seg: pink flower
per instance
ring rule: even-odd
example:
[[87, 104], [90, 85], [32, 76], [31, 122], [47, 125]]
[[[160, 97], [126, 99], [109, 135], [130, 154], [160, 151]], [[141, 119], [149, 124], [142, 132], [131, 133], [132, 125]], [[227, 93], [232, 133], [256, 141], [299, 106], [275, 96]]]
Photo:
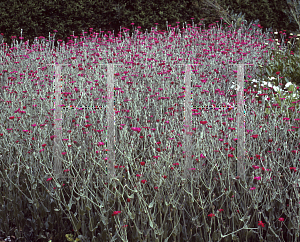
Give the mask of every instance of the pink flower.
[[258, 221], [258, 226], [260, 226], [265, 227], [263, 222], [262, 221]]
[[278, 220], [283, 222], [285, 219], [281, 217], [282, 218], [278, 218], [280, 219]]
[[118, 214], [122, 212], [120, 211], [114, 211], [112, 215], [113, 216], [117, 215]]
[[216, 215], [214, 214], [212, 214], [212, 213], [207, 216], [212, 217]]
[[140, 181], [144, 184], [148, 181], [145, 180]]
[[219, 209], [220, 212], [224, 211], [224, 209]]
[[256, 189], [256, 187], [251, 187], [250, 190], [252, 190]]

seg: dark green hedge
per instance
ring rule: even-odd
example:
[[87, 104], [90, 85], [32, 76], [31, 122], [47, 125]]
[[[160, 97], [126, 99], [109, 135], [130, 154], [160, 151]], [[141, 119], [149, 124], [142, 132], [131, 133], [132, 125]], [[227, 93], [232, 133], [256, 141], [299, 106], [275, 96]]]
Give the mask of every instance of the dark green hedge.
[[[220, 21], [220, 17], [216, 9], [206, 4], [204, 0], [194, 0], [182, 1], [178, 0], [168, 1], [158, 0], [154, 1], [138, 0], [112, 0], [106, 1], [100, 0], [52, 0], [46, 1], [32, 0], [22, 1], [8, 0], [0, 2], [0, 33], [4, 34], [4, 41], [10, 45], [12, 42], [11, 36], [16, 36], [18, 41], [22, 30], [23, 41], [30, 40], [30, 44], [34, 41], [35, 37], [43, 36], [49, 40], [49, 32], [53, 37], [54, 29], [58, 31], [55, 36], [56, 41], [53, 45], [57, 46], [57, 40], [60, 39], [67, 42], [74, 30], [74, 35], [80, 37], [82, 30], [86, 31], [85, 36], [90, 35], [89, 28], [93, 28], [93, 31], [99, 33], [100, 29], [105, 32], [109, 31], [114, 32], [116, 37], [120, 30], [120, 26], [125, 27], [130, 30], [130, 35], [138, 26], [142, 27], [139, 30], [143, 32], [147, 29], [149, 33], [152, 27], [157, 25], [159, 30], [166, 30], [166, 21], [173, 27], [177, 26], [176, 22], [180, 22], [180, 29], [183, 23], [192, 24], [191, 17], [196, 25], [202, 19], [206, 29], [208, 25], [216, 21]], [[299, 31], [299, 27], [285, 11], [289, 11], [286, 1], [280, 0], [267, 1], [255, 0], [218, 0], [226, 11], [228, 5], [229, 12], [244, 13], [249, 25], [252, 20], [259, 19], [264, 30], [272, 26], [274, 30], [286, 30], [287, 37], [291, 31]], [[134, 22], [134, 28], [130, 24]]]

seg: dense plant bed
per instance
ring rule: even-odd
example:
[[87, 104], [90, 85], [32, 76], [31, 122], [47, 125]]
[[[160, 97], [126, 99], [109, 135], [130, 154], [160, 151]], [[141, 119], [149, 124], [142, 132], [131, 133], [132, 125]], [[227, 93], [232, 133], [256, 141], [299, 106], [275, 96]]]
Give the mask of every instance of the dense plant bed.
[[[122, 41], [129, 46], [115, 46], [114, 52], [107, 55], [93, 38], [88, 44], [90, 49], [89, 56], [95, 58], [92, 66], [63, 46], [56, 51], [63, 54], [54, 60], [58, 63], [68, 63], [62, 78], [65, 82], [62, 92], [64, 105], [88, 103], [90, 107], [100, 98], [110, 100], [104, 90], [112, 79], [106, 78], [100, 64], [117, 63], [131, 63], [130, 70], [122, 66], [114, 70], [115, 127], [117, 143], [113, 170], [109, 164], [107, 137], [113, 137], [107, 128], [109, 105], [100, 110], [64, 110], [61, 150], [61, 164], [64, 177], [59, 179], [53, 171], [54, 158], [53, 149], [55, 135], [53, 131], [58, 119], [52, 103], [53, 87], [51, 71], [41, 67], [43, 74], [34, 75], [36, 66], [28, 65], [41, 57], [33, 56], [20, 62], [22, 73], [16, 77], [10, 76], [18, 62], [7, 61], [0, 66], [2, 75], [0, 121], [0, 206], [0, 230], [7, 236], [14, 236], [21, 241], [66, 241], [70, 235], [83, 241], [297, 241], [299, 236], [299, 196], [298, 192], [299, 132], [299, 91], [295, 85], [289, 87], [289, 94], [262, 85], [261, 81], [274, 76], [276, 86], [287, 85], [292, 76], [284, 70], [293, 70], [295, 61], [300, 56], [291, 56], [287, 53], [282, 53], [269, 37], [260, 36], [259, 43], [253, 44], [250, 37], [244, 36], [245, 28], [233, 33], [227, 33], [215, 28], [212, 33], [195, 33], [191, 29], [179, 36], [179, 30], [160, 36], [148, 35], [146, 47], [152, 50], [141, 52], [141, 57], [146, 57], [148, 61], [132, 60], [130, 42]], [[245, 109], [245, 178], [237, 176], [236, 163], [239, 140], [236, 136], [237, 126], [237, 114], [231, 107], [239, 105], [235, 99], [237, 92], [228, 80], [236, 80], [237, 69], [230, 64], [240, 64], [241, 53], [244, 59], [242, 63], [257, 61], [255, 68], [245, 68], [245, 79], [254, 78], [260, 80], [257, 86], [247, 80], [244, 81]], [[188, 114], [188, 99], [184, 100], [185, 95], [191, 95], [186, 90], [193, 86], [192, 111]], [[227, 105], [222, 111], [203, 109], [212, 105]], [[192, 63], [192, 68], [180, 72], [176, 65]], [[188, 115], [193, 115], [191, 127], [185, 125]], [[188, 146], [185, 140], [188, 132], [192, 138], [192, 145]], [[81, 50], [75, 54], [87, 53], [85, 46], [78, 45]], [[193, 73], [188, 86], [188, 75], [182, 76], [188, 70]], [[182, 50], [187, 51], [193, 42], [189, 57]], [[44, 62], [50, 63], [49, 52]], [[252, 31], [249, 36], [262, 34]], [[94, 103], [88, 98], [94, 96]], [[265, 69], [266, 73], [256, 71]], [[214, 35], [223, 37], [214, 39]], [[258, 96], [258, 90], [264, 92]], [[206, 34], [212, 35], [207, 40]], [[265, 48], [270, 51], [260, 51]], [[61, 58], [67, 56], [67, 61]]]

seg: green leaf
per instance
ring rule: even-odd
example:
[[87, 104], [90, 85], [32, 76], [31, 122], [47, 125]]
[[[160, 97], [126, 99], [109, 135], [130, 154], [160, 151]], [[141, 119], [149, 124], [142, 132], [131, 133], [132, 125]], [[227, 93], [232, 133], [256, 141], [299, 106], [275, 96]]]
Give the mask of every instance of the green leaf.
[[42, 206], [39, 207], [39, 211], [43, 219], [44, 218], [46, 217], [46, 213], [49, 213], [50, 212], [45, 206], [42, 201], [40, 201], [40, 205]]
[[288, 194], [287, 192], [286, 194], [286, 199], [290, 199], [289, 195]]
[[271, 67], [268, 66], [266, 69], [266, 71], [269, 77], [270, 75], [271, 77]]
[[61, 188], [61, 185], [58, 183], [56, 183], [56, 187], [59, 188]]
[[108, 241], [107, 234], [107, 230], [105, 227], [104, 229], [101, 234], [102, 234], [102, 241]]
[[247, 230], [247, 237], [251, 237], [253, 233], [252, 230]]
[[33, 182], [32, 187], [33, 190], [36, 190], [37, 186], [37, 182], [35, 182], [37, 181]]
[[[75, 214], [71, 213], [72, 219], [75, 225], [76, 224], [77, 224], [76, 227], [77, 229], [78, 221], [74, 215]], [[81, 225], [80, 224], [80, 226], [81, 226]]]
[[154, 204], [155, 200], [154, 200], [147, 206], [150, 208], [152, 208]]
[[161, 227], [157, 232], [157, 235], [162, 235], [164, 231]]
[[67, 206], [67, 210], [70, 211], [72, 207], [72, 199], [70, 199], [69, 204]]
[[139, 230], [137, 226], [134, 227], [136, 231], [140, 234], [143, 234], [143, 232]]
[[129, 196], [127, 197], [133, 199], [134, 198], [134, 194], [132, 194]]
[[267, 213], [268, 212], [273, 209], [271, 205], [268, 203], [267, 202], [266, 209]]
[[150, 226], [153, 230], [154, 228], [153, 224], [152, 219], [149, 219]]
[[86, 212], [84, 208], [83, 210], [79, 208], [79, 212], [82, 216], [86, 214]]
[[100, 224], [100, 222], [98, 222], [96, 226], [93, 228], [94, 220], [95, 219], [91, 217], [90, 219], [89, 226], [89, 230], [92, 232], [96, 231], [94, 230], [97, 229]]
[[106, 217], [101, 213], [100, 216], [101, 216], [101, 220], [103, 223], [105, 227], [108, 223], [108, 218]]
[[239, 239], [239, 237], [237, 235], [233, 234], [232, 235], [232, 240], [234, 241], [238, 241]]
[[78, 232], [81, 227], [81, 221], [79, 221], [76, 226], [76, 229]]
[[215, 230], [212, 235], [212, 237], [213, 241], [217, 241], [220, 237], [219, 233], [218, 232], [220, 231]]
[[133, 220], [135, 218], [135, 214], [134, 214], [129, 211], [128, 210], [129, 217]]
[[294, 226], [292, 222], [290, 221], [289, 220], [288, 227], [289, 230], [294, 228]]

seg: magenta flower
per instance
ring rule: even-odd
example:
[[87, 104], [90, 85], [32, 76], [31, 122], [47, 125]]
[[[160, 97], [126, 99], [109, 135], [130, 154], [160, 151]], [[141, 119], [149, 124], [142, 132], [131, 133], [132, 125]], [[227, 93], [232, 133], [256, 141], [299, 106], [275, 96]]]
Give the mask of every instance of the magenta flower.
[[112, 215], [112, 216], [116, 216], [118, 214], [122, 212], [120, 211], [114, 211]]
[[265, 227], [263, 222], [262, 221], [258, 221], [258, 226], [260, 226]]

